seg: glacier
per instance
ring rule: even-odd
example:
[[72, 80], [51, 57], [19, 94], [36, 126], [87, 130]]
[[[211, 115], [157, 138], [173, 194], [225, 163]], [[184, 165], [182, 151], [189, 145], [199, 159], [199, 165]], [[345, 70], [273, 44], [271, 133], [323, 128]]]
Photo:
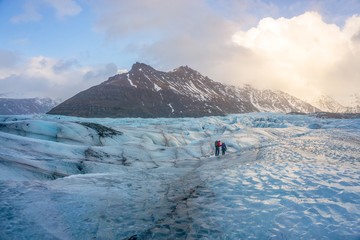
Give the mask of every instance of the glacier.
[[[250, 113], [217, 117], [156, 119], [128, 118], [82, 118], [51, 115], [36, 115], [0, 116], [0, 239], [261, 239], [360, 239], [360, 119], [327, 119], [304, 115], [291, 115], [271, 113]], [[226, 155], [215, 157], [213, 146], [217, 138], [226, 143], [228, 147]]]

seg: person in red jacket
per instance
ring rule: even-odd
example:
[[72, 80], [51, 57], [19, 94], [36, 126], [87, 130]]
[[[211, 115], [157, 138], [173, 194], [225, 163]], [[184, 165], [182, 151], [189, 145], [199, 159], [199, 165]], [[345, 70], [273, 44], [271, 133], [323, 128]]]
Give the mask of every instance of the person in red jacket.
[[219, 156], [221, 144], [221, 142], [222, 141], [218, 140], [216, 141], [215, 142], [215, 156]]

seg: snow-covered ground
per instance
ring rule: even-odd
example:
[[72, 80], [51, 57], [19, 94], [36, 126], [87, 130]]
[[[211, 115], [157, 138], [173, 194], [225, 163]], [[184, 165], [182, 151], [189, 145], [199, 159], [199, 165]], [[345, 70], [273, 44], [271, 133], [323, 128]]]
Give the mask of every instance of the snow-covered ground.
[[[219, 117], [168, 119], [90, 119], [45, 115], [23, 116], [0, 116], [0, 239], [355, 239], [360, 239], [360, 119], [344, 120], [315, 118], [307, 116], [257, 113]], [[224, 156], [214, 157], [213, 143], [217, 138], [227, 143], [228, 151]]]

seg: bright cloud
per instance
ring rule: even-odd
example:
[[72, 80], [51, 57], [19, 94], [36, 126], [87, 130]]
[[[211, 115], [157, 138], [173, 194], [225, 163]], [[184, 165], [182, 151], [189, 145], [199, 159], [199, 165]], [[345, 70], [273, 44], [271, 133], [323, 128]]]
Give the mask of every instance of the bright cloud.
[[11, 68], [0, 68], [0, 85], [8, 91], [5, 92], [11, 96], [17, 93], [16, 96], [29, 97], [46, 96], [54, 98], [68, 98], [83, 90], [100, 83], [109, 77], [117, 73], [117, 68], [115, 64], [111, 63], [102, 65], [90, 66], [83, 66], [75, 59], [60, 60], [43, 56], [35, 56], [37, 57], [32, 57]]
[[[23, 0], [22, 9], [10, 13], [12, 23], [31, 22], [27, 24], [13, 24], [8, 29], [11, 34], [15, 27], [22, 33], [30, 26], [27, 34], [14, 34], [6, 41], [11, 42], [10, 49], [0, 53], [0, 83], [19, 81], [23, 83], [27, 79], [36, 79], [44, 84], [47, 92], [52, 86], [56, 88], [63, 87], [63, 98], [81, 91], [92, 83], [103, 81], [117, 72], [117, 67], [112, 62], [129, 64], [120, 68], [129, 68], [133, 62], [139, 61], [147, 63], [158, 69], [166, 71], [182, 65], [188, 65], [213, 79], [227, 84], [240, 85], [247, 83], [259, 88], [268, 88], [279, 89], [301, 98], [311, 98], [318, 93], [327, 94], [346, 104], [346, 98], [352, 94], [360, 94], [360, 17], [353, 14], [359, 12], [360, 4], [358, 0], [279, 1], [271, 0], [235, 0], [217, 1], [201, 0], [197, 1], [189, 0], [170, 1], [166, 0], [114, 0], [92, 1], [64, 0]], [[49, 32], [44, 38], [30, 35], [46, 25], [40, 25], [50, 18], [48, 12], [60, 19], [77, 15], [76, 22], [66, 21], [54, 21], [59, 27], [44, 28]], [[87, 67], [81, 65], [79, 51], [92, 54], [94, 61]], [[63, 36], [67, 39], [70, 55], [63, 54]], [[94, 32], [83, 34], [89, 27], [93, 27]], [[27, 58], [15, 53], [24, 51]], [[35, 44], [43, 41], [45, 46], [39, 46]], [[81, 57], [83, 62], [87, 61], [86, 57]], [[64, 86], [70, 86], [70, 90], [66, 90]]]
[[[279, 89], [304, 99], [310, 98], [319, 93], [328, 94], [345, 104], [346, 97], [360, 89], [359, 73], [360, 69], [359, 63], [360, 17], [355, 15], [347, 20], [345, 26], [339, 26], [324, 20], [322, 14], [314, 11], [298, 14], [293, 17], [265, 17], [259, 20], [255, 27], [248, 29], [243, 29], [256, 20], [249, 10], [254, 9], [261, 15], [266, 15], [266, 10], [271, 15], [279, 15], [280, 8], [271, 3], [267, 4], [263, 1], [231, 1], [211, 6], [205, 1], [181, 1], [171, 2], [162, 0], [146, 1], [135, 0], [128, 3], [121, 1], [107, 1], [103, 6], [97, 5], [98, 20], [96, 24], [96, 29], [105, 33], [108, 38], [114, 41], [121, 41], [127, 51], [136, 54], [139, 61], [143, 61], [163, 70], [168, 70], [181, 65], [189, 65], [217, 81], [229, 84], [238, 85], [248, 83], [257, 87]], [[294, 12], [297, 6], [304, 8], [309, 7], [302, 0], [291, 5], [287, 5], [287, 9]], [[315, 4], [309, 4], [325, 13], [325, 0]]]
[[357, 53], [360, 49], [356, 37], [360, 30], [360, 17], [354, 16], [348, 19], [344, 28], [342, 29], [333, 24], [328, 24], [324, 22], [319, 14], [315, 12], [308, 12], [290, 19], [280, 18], [279, 19], [267, 18], [262, 19], [257, 26], [247, 31], [240, 31], [233, 35], [233, 41], [243, 47], [247, 48], [262, 60], [262, 64], [254, 63], [258, 65], [259, 70], [253, 73], [257, 84], [267, 87], [272, 86], [282, 89], [300, 97], [310, 97], [319, 92], [324, 92], [328, 94], [336, 94], [344, 102], [349, 95], [349, 92], [353, 92], [360, 88], [359, 74], [360, 72], [360, 60]]

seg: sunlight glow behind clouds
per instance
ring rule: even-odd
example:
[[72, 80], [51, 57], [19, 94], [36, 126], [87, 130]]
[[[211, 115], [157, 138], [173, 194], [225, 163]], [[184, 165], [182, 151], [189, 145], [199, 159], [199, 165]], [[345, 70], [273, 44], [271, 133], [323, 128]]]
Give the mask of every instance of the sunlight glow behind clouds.
[[[239, 31], [233, 37], [233, 41], [240, 45], [250, 50], [265, 62], [263, 65], [259, 65], [259, 70], [256, 74], [257, 84], [266, 87], [273, 87], [282, 89], [296, 96], [309, 98], [322, 91], [330, 93], [340, 93], [341, 100], [345, 101], [351, 91], [355, 91], [354, 86], [360, 89], [359, 72], [359, 58], [352, 53], [359, 51], [359, 45], [354, 42], [353, 38], [356, 32], [360, 30], [360, 17], [354, 16], [348, 20], [344, 29], [341, 29], [337, 26], [333, 24], [328, 24], [324, 22], [319, 14], [315, 12], [307, 12], [299, 16], [290, 19], [282, 18], [277, 19], [269, 18], [262, 19], [257, 26], [247, 31]], [[350, 72], [343, 72], [341, 66], [345, 60]], [[341, 91], [338, 90], [341, 85]]]
[[[319, 0], [315, 1], [253, 0], [201, 0], [197, 1], [189, 0], [170, 1], [166, 0], [105, 0], [101, 1], [57, 0], [23, 0], [10, 4], [8, 22], [13, 23], [6, 27], [10, 34], [3, 42], [6, 46], [0, 54], [0, 61], [7, 63], [0, 67], [0, 81], [4, 83], [10, 79], [39, 79], [48, 86], [64, 86], [64, 96], [69, 96], [65, 89], [65, 85], [75, 93], [83, 90], [83, 82], [98, 84], [117, 72], [116, 63], [121, 69], [130, 68], [132, 63], [139, 61], [152, 65], [156, 69], [167, 71], [182, 65], [187, 65], [216, 81], [227, 84], [240, 85], [248, 83], [259, 88], [269, 88], [282, 90], [301, 98], [311, 98], [314, 94], [321, 93], [327, 94], [343, 103], [350, 94], [359, 93], [360, 85], [360, 17], [352, 14], [359, 12], [360, 4], [359, 0]], [[79, 51], [92, 53], [91, 61], [84, 57], [80, 57]], [[6, 55], [15, 57], [8, 65]], [[45, 94], [57, 91], [50, 88]]]
[[[146, 2], [135, 0], [126, 4], [122, 1], [109, 1], [103, 6], [96, 4], [96, 11], [99, 17], [95, 27], [113, 41], [121, 41], [128, 51], [136, 53], [139, 61], [145, 62], [156, 68], [167, 71], [180, 65], [188, 65], [213, 79], [227, 84], [240, 85], [248, 83], [259, 88], [279, 89], [304, 99], [309, 99], [320, 93], [331, 95], [345, 104], [349, 95], [360, 89], [358, 58], [354, 52], [358, 52], [359, 47], [356, 43], [360, 36], [354, 33], [360, 30], [359, 17], [355, 16], [348, 19], [345, 27], [325, 22], [322, 15], [316, 11], [302, 13], [289, 18], [283, 17], [279, 18], [267, 17], [262, 18], [255, 27], [248, 29], [243, 28], [255, 20], [251, 16], [251, 9], [257, 9], [262, 15], [266, 15], [264, 11], [270, 11], [272, 15], [280, 15], [279, 8], [275, 4], [262, 1], [230, 1], [220, 3], [213, 0], [215, 6], [220, 6], [221, 10], [212, 8], [206, 1], [178, 1], [174, 4], [163, 0], [159, 0]], [[306, 4], [300, 1], [286, 7], [295, 11], [296, 7], [306, 8]], [[321, 10], [325, 5], [325, 1], [321, 1], [317, 4], [310, 4]]]

